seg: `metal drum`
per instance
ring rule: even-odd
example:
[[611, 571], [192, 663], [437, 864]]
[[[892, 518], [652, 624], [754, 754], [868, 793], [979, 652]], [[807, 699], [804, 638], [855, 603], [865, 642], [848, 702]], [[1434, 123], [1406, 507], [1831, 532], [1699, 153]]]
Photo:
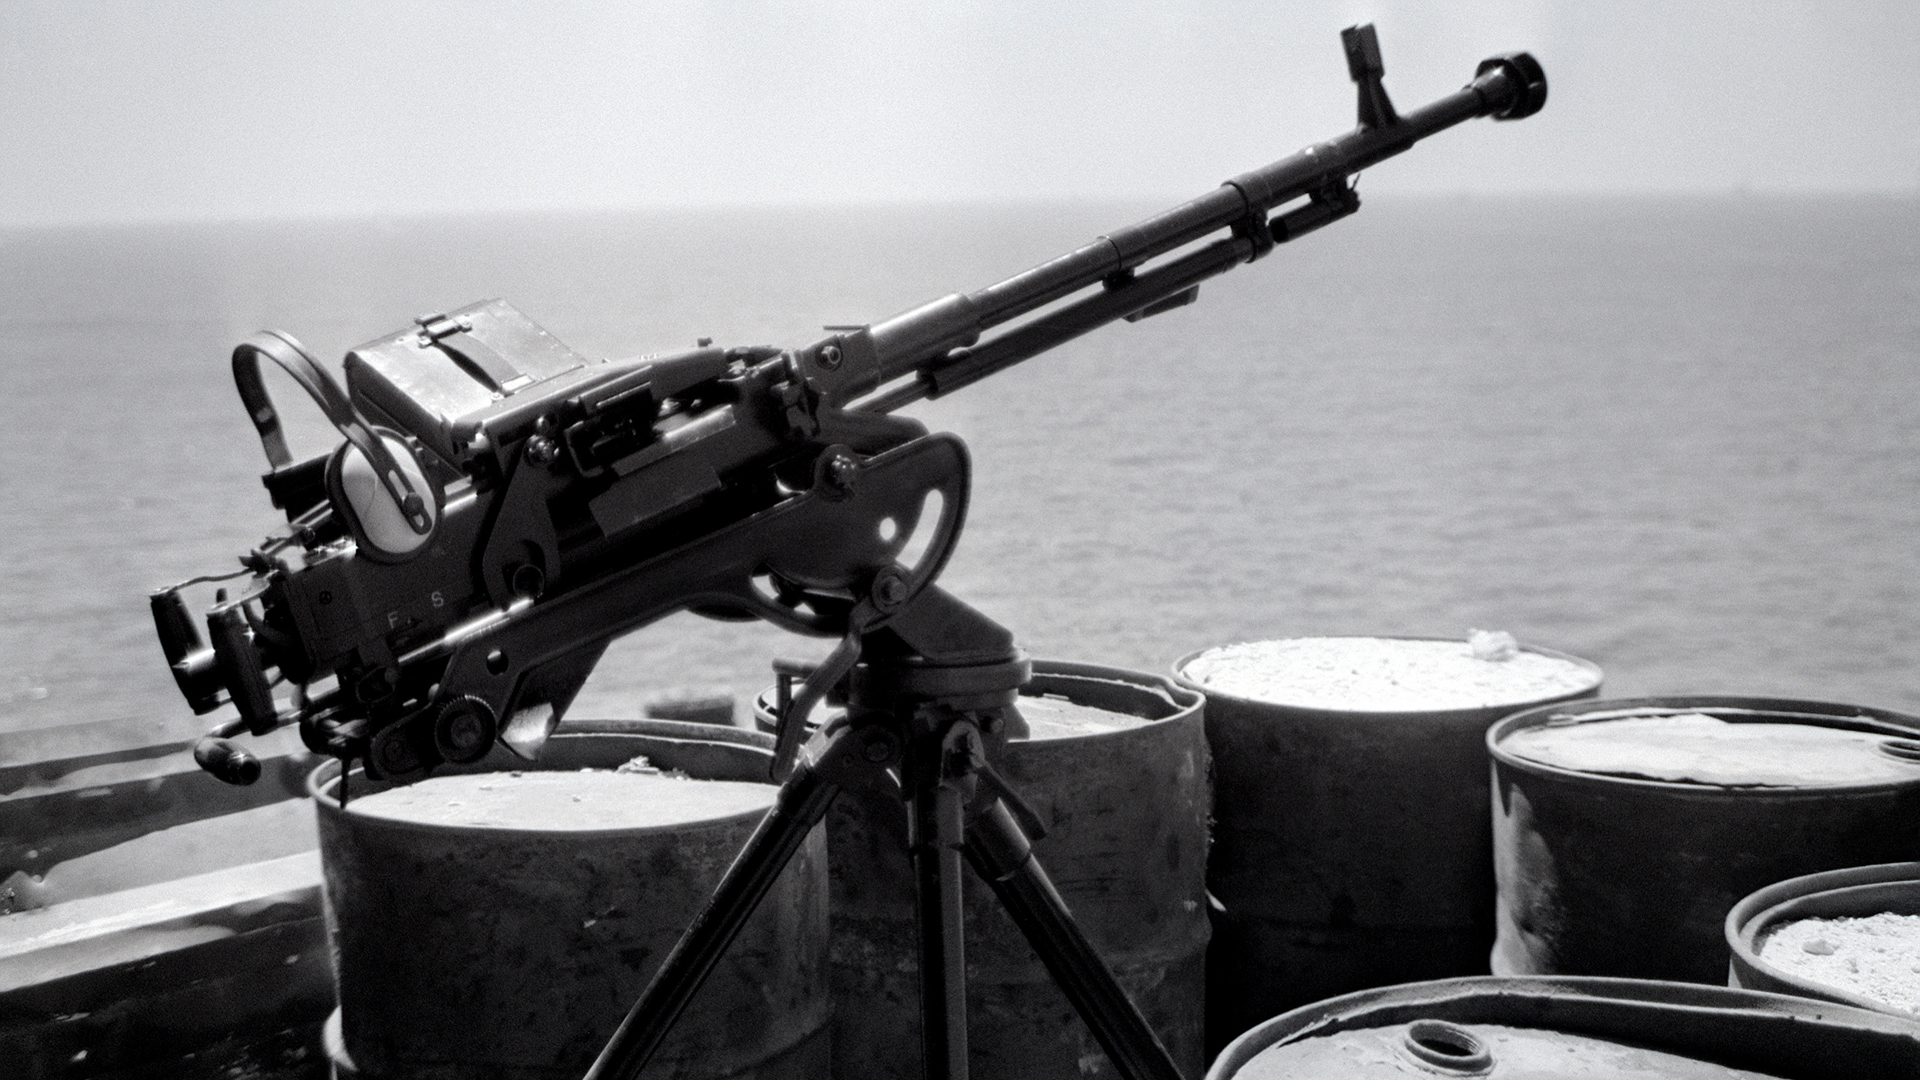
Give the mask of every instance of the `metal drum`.
[[[1204, 1064], [1204, 971], [1208, 933], [1204, 879], [1208, 837], [1209, 769], [1200, 696], [1157, 676], [1097, 666], [1036, 660], [1018, 706], [1034, 733], [1010, 743], [995, 766], [1048, 830], [1034, 852], [1081, 927], [1187, 1076], [1198, 1076]], [[834, 1075], [847, 1078], [918, 1078], [921, 1066], [917, 942], [904, 804], [866, 791], [847, 790], [828, 814], [832, 923], [831, 961], [837, 1009], [833, 1040]], [[965, 883], [970, 1075], [979, 1080], [1078, 1080], [1113, 1068], [990, 890], [971, 874]], [[760, 725], [772, 721], [768, 694], [756, 709]]]
[[1920, 858], [1920, 765], [1913, 740], [1920, 719], [1883, 710], [1811, 701], [1718, 697], [1665, 697], [1588, 702], [1533, 710], [1501, 721], [1486, 734], [1493, 760], [1498, 918], [1492, 973], [1600, 975], [1722, 983], [1727, 979], [1726, 916], [1745, 895], [1784, 879], [1828, 869]]
[[1208, 889], [1218, 903], [1209, 958], [1208, 1043], [1213, 1051], [1254, 1024], [1307, 1003], [1364, 988], [1488, 971], [1494, 889], [1485, 730], [1508, 713], [1543, 703], [1597, 694], [1602, 672], [1589, 661], [1512, 643], [1478, 651], [1466, 641], [1407, 638], [1301, 638], [1208, 650], [1187, 656], [1174, 665], [1177, 680], [1207, 694], [1207, 733], [1215, 763], [1214, 842], [1209, 858]]
[[[391, 791], [355, 773], [345, 809], [338, 802], [339, 764], [328, 761], [310, 779], [319, 817], [326, 900], [341, 1002], [330, 1050], [337, 1076], [397, 1080], [575, 1080], [591, 1064], [771, 804], [771, 739], [758, 733], [664, 720], [563, 726], [534, 765], [494, 759]], [[831, 1008], [826, 963], [825, 833], [814, 831], [653, 1058], [659, 1075], [692, 1078], [827, 1077]], [[667, 775], [628, 777], [612, 773], [639, 757]], [[467, 787], [435, 786], [443, 775]], [[380, 808], [396, 796], [413, 802]]]
[[1920, 861], [1849, 868], [1802, 876], [1768, 886], [1745, 897], [1729, 912], [1723, 928], [1730, 953], [1729, 985], [1839, 1002], [1911, 1019], [1920, 1018]]
[[1848, 1080], [1920, 1076], [1920, 1026], [1867, 1010], [1768, 993], [1673, 982], [1585, 977], [1545, 978], [1468, 977], [1363, 991], [1291, 1011], [1243, 1034], [1218, 1055], [1206, 1080], [1346, 1080], [1469, 1078], [1528, 1080]]

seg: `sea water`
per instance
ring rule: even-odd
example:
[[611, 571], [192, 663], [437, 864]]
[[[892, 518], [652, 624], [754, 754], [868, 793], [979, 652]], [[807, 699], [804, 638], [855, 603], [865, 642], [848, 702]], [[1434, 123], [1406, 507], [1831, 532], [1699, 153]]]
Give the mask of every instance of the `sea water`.
[[[1375, 198], [1358, 214], [1203, 286], [1196, 306], [1101, 330], [947, 398], [906, 411], [969, 441], [975, 468], [966, 532], [941, 583], [1013, 630], [1032, 656], [1163, 672], [1190, 651], [1241, 640], [1314, 635], [1460, 636], [1481, 627], [1600, 663], [1608, 696], [1696, 693], [1795, 696], [1920, 712], [1920, 201], [1907, 198]], [[583, 355], [614, 358], [693, 344], [808, 344], [826, 324], [868, 323], [938, 296], [988, 285], [1163, 207], [1154, 204], [801, 209], [160, 225], [0, 232], [0, 730], [127, 716], [188, 716], [155, 643], [146, 594], [173, 581], [229, 569], [278, 522], [258, 479], [267, 462], [234, 392], [227, 356], [254, 330], [283, 328], [327, 360], [430, 312], [502, 296]], [[637, 716], [647, 696], [685, 686], [749, 697], [771, 683], [772, 658], [820, 659], [832, 642], [679, 615], [616, 642], [576, 703], [575, 716]], [[274, 386], [304, 455], [332, 445], [331, 433], [289, 382]]]

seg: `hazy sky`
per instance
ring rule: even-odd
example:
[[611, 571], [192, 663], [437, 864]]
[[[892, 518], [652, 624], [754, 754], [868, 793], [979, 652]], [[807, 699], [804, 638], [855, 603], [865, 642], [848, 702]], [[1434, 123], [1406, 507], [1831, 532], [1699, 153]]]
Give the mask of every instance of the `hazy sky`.
[[1373, 171], [1365, 191], [1920, 190], [1920, 4], [1910, 0], [1590, 0], [1288, 0], [1156, 3], [835, 0], [588, 3], [562, 0], [308, 2], [0, 0], [0, 225], [136, 219], [683, 204], [1060, 197], [1181, 198], [1353, 126], [1353, 103], [1337, 32], [1356, 21], [1377, 23], [1394, 101], [1406, 109], [1457, 89], [1485, 55], [1525, 48], [1543, 62], [1552, 91], [1544, 113], [1518, 124], [1473, 123]]

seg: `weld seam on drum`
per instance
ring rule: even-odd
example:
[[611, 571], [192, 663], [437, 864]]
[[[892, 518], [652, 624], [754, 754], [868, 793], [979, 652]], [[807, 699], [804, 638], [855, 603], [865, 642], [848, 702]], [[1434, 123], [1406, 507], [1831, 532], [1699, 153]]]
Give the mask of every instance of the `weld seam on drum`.
[[[1729, 911], [1723, 927], [1730, 957], [1728, 985], [1834, 1002], [1884, 1012], [1913, 1021], [1914, 1014], [1877, 999], [1785, 969], [1767, 960], [1764, 940], [1766, 933], [1800, 918], [1856, 918], [1882, 913], [1920, 916], [1920, 861], [1859, 866], [1805, 875], [1769, 885], [1746, 896]], [[1913, 974], [1910, 981], [1920, 986], [1920, 974]]]
[[1495, 975], [1594, 975], [1724, 984], [1728, 976], [1726, 916], [1743, 897], [1772, 883], [1818, 871], [1920, 858], [1920, 764], [1912, 780], [1767, 787], [1737, 787], [1585, 772], [1523, 758], [1507, 745], [1517, 733], [1559, 725], [1701, 714], [1735, 722], [1781, 723], [1876, 733], [1895, 740], [1911, 739], [1920, 728], [1920, 718], [1886, 710], [1814, 701], [1715, 696], [1613, 699], [1537, 709], [1506, 718], [1487, 732], [1494, 795], [1498, 926], [1491, 966]]
[[[1206, 729], [1215, 765], [1214, 837], [1208, 874], [1214, 936], [1209, 955], [1208, 1044], [1213, 1051], [1256, 1023], [1314, 1001], [1371, 987], [1453, 976], [1486, 974], [1493, 930], [1494, 885], [1485, 732], [1497, 719], [1538, 705], [1595, 696], [1603, 676], [1596, 664], [1552, 650], [1524, 645], [1519, 651], [1563, 662], [1586, 674], [1579, 687], [1496, 705], [1411, 711], [1322, 708], [1280, 704], [1221, 691], [1189, 676], [1189, 667], [1210, 649], [1189, 654], [1174, 664], [1175, 681], [1208, 697]], [[1360, 642], [1436, 642], [1439, 638], [1353, 638]]]
[[[605, 829], [518, 829], [401, 821], [354, 813], [355, 801], [386, 786], [354, 774], [345, 811], [337, 801], [339, 763], [329, 761], [308, 782], [318, 806], [327, 913], [341, 1000], [328, 1048], [338, 1075], [385, 1080], [572, 1080], [585, 1072], [765, 813], [763, 807], [671, 824]], [[826, 859], [824, 830], [814, 830], [681, 1017], [653, 1060], [650, 1075], [718, 1079], [828, 1076], [831, 1004], [826, 967]], [[594, 725], [600, 733], [555, 735], [535, 765], [497, 758], [452, 772], [610, 770], [638, 756], [699, 780], [767, 781], [772, 739], [736, 729], [711, 739], [709, 726], [668, 721], [623, 721]]]
[[[1799, 1080], [1856, 1080], [1861, 1077], [1920, 1076], [1920, 1026], [1869, 1010], [1743, 989], [1667, 981], [1594, 977], [1503, 977], [1481, 976], [1422, 982], [1357, 992], [1299, 1008], [1262, 1023], [1239, 1036], [1217, 1056], [1205, 1080], [1366, 1080], [1373, 1077], [1504, 1075], [1618, 1077], [1630, 1066], [1634, 1077], [1730, 1076], [1733, 1068]], [[1483, 1068], [1421, 1062], [1402, 1052], [1423, 1029], [1454, 1029], [1451, 1051], [1471, 1039], [1487, 1052]], [[1475, 1030], [1483, 1025], [1528, 1029], [1538, 1045], [1526, 1047]], [[1670, 1067], [1646, 1060], [1648, 1049], [1683, 1059]]]
[[[1049, 833], [1035, 844], [1036, 856], [1095, 948], [1139, 1007], [1185, 1075], [1198, 1076], [1204, 1064], [1204, 975], [1208, 934], [1204, 886], [1210, 788], [1201, 696], [1154, 675], [1092, 665], [1036, 660], [1021, 702], [1034, 714], [1042, 695], [1147, 720], [1097, 734], [1012, 741], [994, 764], [1011, 786], [1036, 812]], [[919, 985], [912, 877], [905, 847], [905, 811], [898, 799], [849, 788], [827, 815], [833, 926], [831, 956], [837, 1009], [833, 1045], [835, 1076], [866, 1079], [919, 1077]], [[989, 888], [969, 872], [964, 885], [970, 1065], [974, 1080], [1077, 1079], [1112, 1067]], [[758, 723], [770, 724], [771, 695], [761, 696]]]

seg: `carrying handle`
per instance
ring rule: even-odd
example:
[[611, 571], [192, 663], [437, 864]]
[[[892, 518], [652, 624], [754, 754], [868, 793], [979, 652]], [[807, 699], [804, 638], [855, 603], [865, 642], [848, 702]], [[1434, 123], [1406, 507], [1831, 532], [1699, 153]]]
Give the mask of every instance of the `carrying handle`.
[[263, 356], [275, 362], [306, 390], [334, 426], [365, 458], [415, 534], [426, 535], [434, 526], [427, 502], [396, 463], [383, 440], [367, 425], [337, 383], [295, 339], [281, 331], [262, 331], [236, 347], [232, 355], [233, 372], [238, 392], [258, 433], [269, 462], [276, 470], [293, 462], [278, 413], [261, 375], [259, 359]]

